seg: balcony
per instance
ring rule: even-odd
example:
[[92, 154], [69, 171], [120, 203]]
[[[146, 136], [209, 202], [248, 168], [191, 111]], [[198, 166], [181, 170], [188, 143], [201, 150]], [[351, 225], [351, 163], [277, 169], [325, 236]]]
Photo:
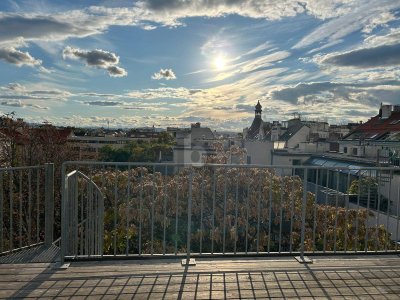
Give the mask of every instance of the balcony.
[[[130, 163], [65, 162], [62, 171], [62, 219], [54, 218], [54, 190], [54, 173], [51, 165], [0, 170], [1, 238], [0, 274], [0, 297], [52, 297], [57, 296], [86, 297], [191, 298], [333, 297], [337, 296], [398, 297], [399, 270], [398, 250], [399, 222], [399, 187], [396, 183], [398, 168], [370, 168], [330, 167], [227, 165], [191, 165]], [[352, 191], [353, 200], [349, 202], [348, 191]]]

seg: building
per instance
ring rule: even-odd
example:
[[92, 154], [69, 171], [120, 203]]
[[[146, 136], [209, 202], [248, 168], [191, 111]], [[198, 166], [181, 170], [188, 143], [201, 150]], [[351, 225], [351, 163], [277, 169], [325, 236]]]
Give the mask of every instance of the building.
[[264, 140], [268, 138], [270, 136], [271, 124], [262, 120], [262, 107], [259, 101], [258, 101], [255, 107], [255, 116], [250, 128], [245, 128], [243, 131], [243, 138], [246, 140]]
[[161, 132], [158, 132], [153, 129], [133, 129], [126, 132], [122, 129], [116, 130], [107, 130], [100, 128], [99, 129], [77, 130], [68, 137], [68, 143], [70, 144], [80, 160], [86, 159], [93, 160], [91, 159], [97, 160], [99, 157], [99, 150], [105, 146], [110, 146], [116, 149], [120, 149], [130, 143], [138, 141], [150, 141], [157, 140]]
[[378, 114], [365, 123], [361, 124], [342, 138], [339, 142], [339, 153], [347, 157], [361, 157], [373, 160], [382, 165], [392, 165], [399, 166], [400, 136], [400, 105], [381, 105], [381, 107]]
[[212, 147], [217, 140], [214, 133], [207, 127], [201, 127], [201, 123], [192, 123], [190, 129], [179, 130], [175, 130], [176, 144], [173, 150], [173, 162], [182, 164], [203, 163], [203, 156], [206, 155], [212, 154], [214, 151]]
[[271, 124], [262, 120], [262, 107], [259, 101], [258, 101], [255, 107], [255, 114], [254, 119], [250, 127], [243, 130], [243, 146], [247, 152], [247, 163], [250, 164], [267, 165], [271, 164], [271, 153], [273, 149], [273, 142], [271, 142]]

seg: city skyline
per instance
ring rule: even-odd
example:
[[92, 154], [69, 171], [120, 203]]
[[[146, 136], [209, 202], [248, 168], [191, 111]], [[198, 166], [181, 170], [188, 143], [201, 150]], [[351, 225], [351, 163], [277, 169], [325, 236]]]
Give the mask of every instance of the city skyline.
[[267, 121], [288, 119], [295, 111], [310, 119], [323, 119], [333, 123], [366, 121], [377, 113], [380, 103], [395, 104], [400, 103], [400, 1], [332, 1], [325, 3], [318, 1], [177, 1], [97, 1], [87, 0], [72, 4], [67, 1], [6, 1], [0, 2], [0, 113], [5, 114], [12, 111], [29, 122], [50, 122], [56, 125], [70, 125], [102, 127], [110, 123], [110, 127], [187, 126], [193, 122], [201, 122], [212, 128], [237, 131], [249, 126], [254, 117], [254, 107], [259, 99], [263, 107], [263, 119]]

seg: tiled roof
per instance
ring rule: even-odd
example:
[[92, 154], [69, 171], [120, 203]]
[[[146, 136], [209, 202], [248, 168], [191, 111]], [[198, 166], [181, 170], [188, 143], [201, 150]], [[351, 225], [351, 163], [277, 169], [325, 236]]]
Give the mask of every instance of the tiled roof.
[[283, 141], [287, 141], [288, 140], [293, 136], [304, 126], [307, 126], [301, 123], [298, 123], [294, 125], [289, 127], [286, 131], [285, 133], [280, 136], [279, 140]]
[[391, 113], [390, 118], [382, 118], [378, 115], [370, 119], [370, 120], [359, 126], [342, 139], [348, 140], [361, 139], [359, 138], [370, 140], [383, 140], [387, 138], [391, 133], [400, 132], [400, 112], [396, 111]]

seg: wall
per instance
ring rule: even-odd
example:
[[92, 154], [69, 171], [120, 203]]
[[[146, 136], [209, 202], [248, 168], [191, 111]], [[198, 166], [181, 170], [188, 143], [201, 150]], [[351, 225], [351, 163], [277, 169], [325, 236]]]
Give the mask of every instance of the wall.
[[306, 126], [303, 126], [300, 130], [295, 133], [287, 142], [286, 147], [289, 148], [294, 148], [298, 147], [299, 143], [307, 141], [309, 133], [310, 133], [310, 128]]
[[247, 151], [247, 156], [250, 157], [250, 163], [252, 164], [269, 165], [271, 164], [271, 152], [273, 148], [274, 143], [270, 141], [245, 141], [244, 146]]

